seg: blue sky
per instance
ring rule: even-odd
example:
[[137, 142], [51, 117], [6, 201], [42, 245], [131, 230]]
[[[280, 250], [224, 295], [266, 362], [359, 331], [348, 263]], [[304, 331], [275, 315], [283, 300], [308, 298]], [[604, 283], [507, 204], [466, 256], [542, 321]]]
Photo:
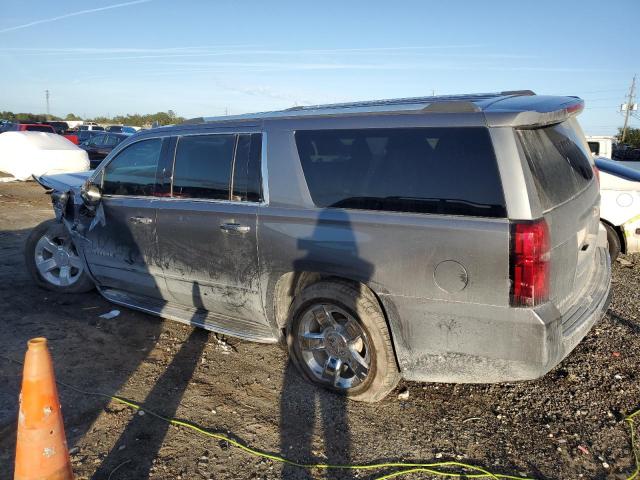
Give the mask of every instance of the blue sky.
[[[529, 89], [546, 94], [579, 95], [586, 100], [586, 109], [579, 119], [588, 134], [611, 134], [623, 123], [618, 110], [635, 72], [640, 74], [640, 38], [632, 26], [640, 17], [640, 1], [540, 0], [533, 2], [501, 1], [332, 1], [181, 1], [169, 0], [63, 1], [24, 0], [0, 2], [0, 111], [45, 112], [44, 89], [51, 90], [51, 113], [62, 116], [70, 112], [83, 116], [110, 115], [173, 110], [186, 117], [286, 108], [294, 105], [426, 95]], [[634, 119], [631, 125], [640, 127], [640, 121]]]

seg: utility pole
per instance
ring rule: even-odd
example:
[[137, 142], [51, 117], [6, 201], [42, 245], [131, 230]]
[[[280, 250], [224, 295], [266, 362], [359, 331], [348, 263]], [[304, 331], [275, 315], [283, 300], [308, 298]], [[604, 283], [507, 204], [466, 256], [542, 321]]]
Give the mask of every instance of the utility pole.
[[45, 90], [46, 106], [46, 118], [48, 122], [50, 119], [50, 106], [49, 102], [50, 94], [49, 90]]
[[621, 139], [621, 143], [624, 143], [628, 126], [628, 122], [629, 118], [631, 112], [634, 107], [635, 95], [635, 88], [636, 76], [634, 75], [630, 89], [626, 98], [627, 102], [621, 106], [623, 107], [625, 113], [624, 114], [625, 116], [623, 129]]

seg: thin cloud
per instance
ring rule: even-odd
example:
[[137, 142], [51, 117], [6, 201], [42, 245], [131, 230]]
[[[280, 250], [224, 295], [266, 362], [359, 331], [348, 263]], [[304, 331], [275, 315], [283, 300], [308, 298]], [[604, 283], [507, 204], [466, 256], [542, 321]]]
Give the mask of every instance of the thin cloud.
[[16, 26], [0, 29], [0, 33], [5, 33], [34, 26], [45, 23], [49, 23], [68, 18], [78, 16], [99, 12], [112, 9], [125, 7], [137, 4], [147, 3], [153, 0], [135, 0], [128, 2], [90, 9], [83, 10], [62, 15], [45, 19], [43, 19]]

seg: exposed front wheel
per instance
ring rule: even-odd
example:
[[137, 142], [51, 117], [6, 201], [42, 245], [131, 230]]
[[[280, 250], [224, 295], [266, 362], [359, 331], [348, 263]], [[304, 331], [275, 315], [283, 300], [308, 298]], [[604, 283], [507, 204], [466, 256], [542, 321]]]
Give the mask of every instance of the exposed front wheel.
[[381, 399], [394, 388], [400, 378], [386, 322], [376, 298], [366, 288], [339, 281], [322, 281], [306, 288], [295, 298], [291, 308], [287, 337], [290, 356], [292, 361], [307, 380], [360, 401], [374, 402]]
[[88, 291], [94, 288], [94, 284], [85, 270], [84, 264], [64, 225], [54, 220], [48, 220], [35, 227], [28, 237], [25, 248], [25, 258], [27, 269], [38, 285], [49, 290], [67, 293], [80, 293]]

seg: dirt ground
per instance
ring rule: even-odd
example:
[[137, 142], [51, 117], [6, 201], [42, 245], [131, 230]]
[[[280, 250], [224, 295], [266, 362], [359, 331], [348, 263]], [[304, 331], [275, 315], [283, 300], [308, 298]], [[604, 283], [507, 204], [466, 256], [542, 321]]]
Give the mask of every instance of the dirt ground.
[[[126, 397], [167, 416], [182, 418], [213, 431], [226, 433], [257, 448], [303, 462], [368, 463], [383, 460], [443, 461], [456, 460], [485, 467], [494, 472], [545, 479], [588, 479], [625, 478], [635, 470], [626, 415], [640, 407], [639, 369], [640, 359], [640, 257], [624, 256], [632, 265], [614, 267], [614, 297], [609, 312], [566, 360], [543, 378], [530, 382], [490, 385], [425, 384], [404, 382], [384, 401], [374, 406], [350, 402], [305, 384], [288, 365], [285, 353], [279, 348], [229, 339], [226, 345], [211, 333], [109, 304], [95, 292], [81, 295], [59, 295], [37, 288], [27, 274], [23, 260], [23, 244], [32, 226], [53, 215], [48, 198], [40, 187], [32, 183], [0, 185], [0, 478], [12, 478], [17, 406], [22, 368], [4, 357], [22, 360], [28, 338], [47, 336], [54, 357], [57, 379], [82, 389]], [[354, 472], [308, 471], [255, 458], [227, 444], [172, 425], [101, 397], [86, 395], [61, 386], [59, 392], [76, 479], [106, 479], [174, 478], [178, 479], [373, 478], [393, 470]], [[116, 308], [122, 313], [108, 321], [98, 316]], [[397, 394], [408, 388], [409, 398], [401, 401]]]

